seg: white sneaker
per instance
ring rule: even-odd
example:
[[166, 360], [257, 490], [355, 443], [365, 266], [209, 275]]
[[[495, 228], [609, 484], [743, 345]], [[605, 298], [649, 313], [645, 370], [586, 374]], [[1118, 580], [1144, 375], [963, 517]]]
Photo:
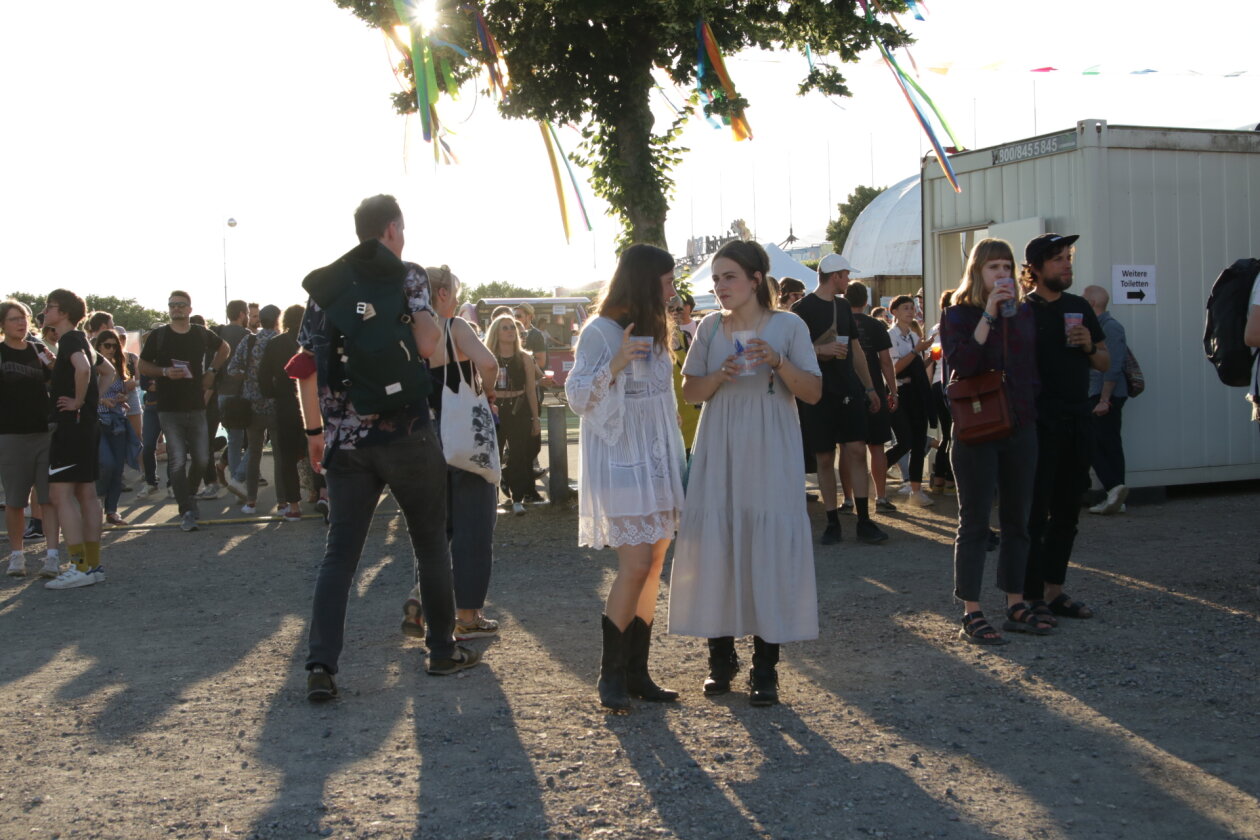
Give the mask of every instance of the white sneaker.
[[140, 489], [135, 493], [135, 497], [137, 500], [146, 499], [158, 492], [158, 486], [143, 483]]
[[242, 506], [240, 510], [242, 514], [248, 515], [252, 515], [256, 514], [256, 506], [247, 504]]
[[87, 572], [82, 572], [72, 566], [52, 580], [45, 584], [45, 588], [56, 590], [78, 588], [104, 582], [105, 578], [103, 567], [98, 566]]
[[197, 516], [194, 511], [190, 510], [182, 514], [179, 527], [183, 532], [190, 532], [198, 530]]
[[1123, 512], [1124, 504], [1130, 491], [1126, 485], [1120, 484], [1112, 488], [1109, 492], [1106, 499], [1107, 513], [1112, 514]]
[[205, 486], [201, 491], [196, 494], [196, 499], [207, 500], [217, 499], [220, 494], [220, 487], [216, 482]]
[[901, 487], [895, 493], [900, 496], [910, 496], [912, 492], [912, 488], [908, 482]]
[[60, 566], [60, 559], [59, 555], [47, 554], [44, 559], [44, 564], [39, 573], [40, 578], [49, 578], [49, 579], [58, 577], [61, 571]]
[[8, 576], [23, 577], [26, 573], [26, 560], [24, 554], [19, 551], [13, 551], [10, 556], [10, 560], [7, 572]]
[[175, 498], [173, 488], [168, 485], [166, 489], [166, 499], [170, 500]]
[[526, 512], [524, 506], [519, 502], [513, 502], [512, 508], [514, 515], [519, 516], [523, 516]]
[[235, 495], [242, 501], [247, 500], [247, 489], [244, 483], [238, 480], [234, 476], [229, 476], [226, 481], [226, 488]]
[[934, 500], [927, 494], [921, 490], [917, 491], [912, 491], [908, 496], [908, 502], [913, 505], [920, 507], [929, 507], [934, 505]]

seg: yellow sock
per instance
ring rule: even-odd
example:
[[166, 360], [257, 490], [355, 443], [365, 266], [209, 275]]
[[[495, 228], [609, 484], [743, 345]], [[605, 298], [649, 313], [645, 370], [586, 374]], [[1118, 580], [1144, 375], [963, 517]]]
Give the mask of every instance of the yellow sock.
[[100, 564], [100, 545], [99, 541], [93, 542], [88, 541], [82, 545], [83, 553], [82, 558], [75, 562], [75, 566], [79, 571], [86, 572], [99, 566]]

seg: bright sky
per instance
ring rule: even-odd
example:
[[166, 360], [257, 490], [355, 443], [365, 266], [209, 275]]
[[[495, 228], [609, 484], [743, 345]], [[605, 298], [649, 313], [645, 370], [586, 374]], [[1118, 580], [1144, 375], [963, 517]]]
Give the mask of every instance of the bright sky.
[[[382, 37], [328, 0], [230, 0], [190, 5], [146, 0], [122, 4], [67, 0], [59, 4], [7, 3], [0, 7], [0, 72], [6, 80], [0, 223], [7, 260], [2, 290], [46, 291], [56, 287], [129, 297], [160, 309], [170, 288], [186, 288], [202, 313], [222, 318], [225, 264], [229, 296], [282, 305], [301, 300], [300, 280], [311, 269], [331, 261], [354, 244], [351, 213], [362, 196], [395, 193], [407, 214], [407, 258], [429, 265], [445, 263], [469, 285], [498, 279], [541, 288], [602, 280], [611, 273], [617, 224], [581, 180], [594, 231], [587, 234], [573, 208], [574, 240], [565, 243], [545, 151], [536, 125], [499, 119], [491, 102], [471, 96], [439, 105], [461, 166], [436, 166], [415, 122], [394, 115], [388, 94], [397, 89]], [[1067, 128], [1087, 117], [1123, 124], [1234, 128], [1260, 123], [1260, 65], [1220, 33], [1260, 30], [1260, 3], [1242, 3], [1210, 15], [1158, 14], [1151, 7], [1094, 0], [1058, 0], [1054, 4], [933, 0], [925, 23], [902, 17], [920, 42], [911, 48], [925, 86], [965, 145], [976, 148]], [[668, 227], [671, 248], [682, 254], [688, 235], [717, 234], [742, 217], [764, 242], [820, 232], [837, 204], [858, 184], [888, 185], [916, 172], [927, 144], [888, 72], [872, 53], [848, 71], [853, 97], [840, 100], [794, 94], [808, 64], [795, 54], [728, 56], [728, 68], [749, 109], [755, 140], [743, 143], [699, 120], [689, 126]], [[671, 109], [660, 95], [654, 103], [662, 125]], [[564, 127], [560, 142], [572, 150], [578, 135]], [[669, 98], [679, 104], [686, 93], [666, 87]], [[1027, 72], [1042, 65], [1061, 68], [1049, 74]], [[1080, 75], [1095, 64], [1101, 75]]]

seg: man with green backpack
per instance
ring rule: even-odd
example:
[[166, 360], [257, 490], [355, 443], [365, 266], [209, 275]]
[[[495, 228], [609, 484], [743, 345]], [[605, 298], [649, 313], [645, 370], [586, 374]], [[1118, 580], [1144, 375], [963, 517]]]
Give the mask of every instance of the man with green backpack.
[[302, 284], [311, 297], [297, 338], [301, 349], [286, 368], [298, 381], [312, 464], [325, 473], [329, 492], [329, 532], [314, 594], [307, 663], [309, 700], [324, 701], [337, 696], [336, 680], [349, 592], [381, 491], [388, 485], [405, 517], [414, 553], [414, 579], [420, 590], [429, 656], [426, 671], [438, 676], [478, 665], [479, 653], [454, 643], [454, 603], [451, 564], [446, 535], [446, 464], [428, 406], [429, 378], [424, 359], [434, 350], [441, 335], [431, 308], [428, 278], [421, 266], [401, 261], [405, 228], [400, 208], [393, 196], [379, 195], [363, 200], [354, 216], [360, 244], [333, 263], [309, 274]]

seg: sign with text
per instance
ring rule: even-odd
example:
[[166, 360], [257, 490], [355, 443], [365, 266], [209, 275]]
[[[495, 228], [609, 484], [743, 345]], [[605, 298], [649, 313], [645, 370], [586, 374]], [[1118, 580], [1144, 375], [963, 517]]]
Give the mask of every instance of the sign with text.
[[1113, 265], [1111, 304], [1153, 304], [1157, 303], [1156, 292], [1156, 267], [1152, 265]]
[[1077, 147], [1077, 136], [1075, 130], [1058, 135], [1006, 145], [992, 150], [992, 165], [996, 166], [1044, 156], [1074, 149]]

